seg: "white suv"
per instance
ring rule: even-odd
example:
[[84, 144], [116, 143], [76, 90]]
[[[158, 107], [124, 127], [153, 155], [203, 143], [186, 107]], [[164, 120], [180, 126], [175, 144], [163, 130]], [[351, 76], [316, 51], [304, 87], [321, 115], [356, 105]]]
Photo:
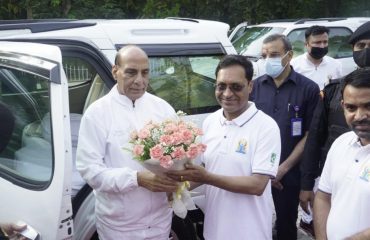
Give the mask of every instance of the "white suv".
[[[329, 38], [329, 51], [328, 55], [341, 61], [344, 75], [355, 70], [356, 66], [352, 57], [352, 46], [346, 42], [351, 35], [359, 26], [368, 21], [370, 21], [370, 18], [360, 17], [357, 18], [329, 18], [309, 19], [293, 20], [289, 21], [285, 20], [277, 20], [255, 25], [250, 25], [246, 27], [244, 23], [241, 25], [236, 27], [230, 36], [233, 36], [232, 42], [237, 52], [246, 56], [247, 56], [253, 60], [258, 60], [261, 56], [261, 49], [264, 38], [269, 35], [277, 33], [286, 35], [289, 39], [291, 41], [295, 57], [305, 52], [304, 44], [305, 40], [305, 30], [312, 25], [320, 25], [328, 27], [330, 29]], [[255, 76], [259, 76], [259, 70], [257, 65], [255, 65]]]
[[[207, 114], [219, 108], [214, 95], [215, 69], [220, 59], [226, 54], [236, 53], [227, 36], [228, 25], [220, 22], [191, 19], [152, 19], [150, 20], [85, 20], [77, 21], [65, 20], [1, 21], [0, 26], [0, 66], [0, 103], [7, 106], [14, 116], [15, 122], [13, 134], [4, 151], [0, 152], [0, 187], [5, 194], [0, 198], [1, 213], [0, 222], [5, 222], [21, 220], [34, 227], [42, 239], [97, 239], [94, 221], [94, 196], [89, 188], [73, 169], [80, 119], [85, 110], [92, 102], [106, 94], [115, 83], [111, 75], [111, 69], [117, 50], [126, 44], [136, 44], [143, 48], [150, 58], [151, 76], [148, 91], [165, 99], [177, 110], [181, 110], [187, 113], [189, 118], [200, 123]], [[194, 225], [187, 219], [183, 221], [174, 221], [172, 239], [196, 239]]]

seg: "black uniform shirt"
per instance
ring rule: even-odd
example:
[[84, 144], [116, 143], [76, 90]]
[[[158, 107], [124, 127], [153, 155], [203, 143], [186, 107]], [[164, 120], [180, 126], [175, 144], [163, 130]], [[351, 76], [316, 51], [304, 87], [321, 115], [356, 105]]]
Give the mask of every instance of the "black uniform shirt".
[[[279, 87], [276, 87], [273, 79], [268, 75], [264, 75], [254, 80], [253, 88], [250, 99], [255, 102], [257, 108], [263, 111], [274, 119], [277, 123], [280, 129], [282, 147], [280, 163], [286, 160], [297, 144], [304, 136], [305, 132], [308, 131], [310, 125], [314, 110], [319, 99], [319, 86], [311, 80], [300, 74], [295, 72], [292, 67], [290, 75], [287, 78]], [[297, 164], [283, 177], [282, 182], [283, 185], [299, 185], [300, 179], [299, 164]], [[292, 119], [297, 117], [302, 119], [302, 132], [301, 136], [292, 136]]]
[[340, 86], [341, 79], [336, 79], [331, 81], [329, 85], [325, 86], [323, 93], [323, 99], [320, 100], [316, 107], [305, 146], [303, 156], [301, 163], [301, 190], [312, 191], [314, 186], [315, 180], [321, 173], [329, 149], [336, 138], [349, 130], [345, 120], [343, 110], [341, 106], [341, 84]]

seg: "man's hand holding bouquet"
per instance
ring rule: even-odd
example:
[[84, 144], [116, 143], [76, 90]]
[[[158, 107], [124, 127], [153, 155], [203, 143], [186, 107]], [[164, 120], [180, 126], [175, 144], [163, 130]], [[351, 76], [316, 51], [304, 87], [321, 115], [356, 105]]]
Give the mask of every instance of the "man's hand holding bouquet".
[[[139, 161], [146, 169], [159, 176], [164, 176], [169, 170], [185, 170], [185, 164], [190, 163], [200, 154], [206, 150], [206, 145], [199, 143], [199, 138], [202, 134], [202, 130], [197, 127], [194, 123], [188, 122], [181, 120], [167, 120], [161, 123], [148, 122], [141, 131], [135, 131], [131, 133], [131, 140], [130, 142], [133, 146], [131, 150], [135, 159]], [[189, 182], [185, 181], [180, 176], [179, 181], [179, 185], [176, 191], [172, 193], [172, 207], [176, 215], [182, 218], [186, 218], [187, 210], [196, 209], [188, 190], [189, 186]]]

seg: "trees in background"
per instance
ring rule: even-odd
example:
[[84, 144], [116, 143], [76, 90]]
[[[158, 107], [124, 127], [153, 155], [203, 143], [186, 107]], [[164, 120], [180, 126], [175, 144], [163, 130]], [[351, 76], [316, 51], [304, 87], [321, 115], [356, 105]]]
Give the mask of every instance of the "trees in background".
[[366, 0], [282, 0], [278, 1], [266, 0], [194, 0], [97, 0], [0, 0], [0, 19], [29, 19], [52, 18], [69, 18], [74, 19], [97, 18], [111, 18], [115, 19], [136, 18], [160, 18], [172, 16], [181, 17], [208, 19], [222, 21], [228, 23], [233, 26], [243, 21], [247, 21], [250, 23], [258, 23], [269, 20], [276, 19], [287, 19], [306, 18], [331, 17], [370, 16], [370, 1]]

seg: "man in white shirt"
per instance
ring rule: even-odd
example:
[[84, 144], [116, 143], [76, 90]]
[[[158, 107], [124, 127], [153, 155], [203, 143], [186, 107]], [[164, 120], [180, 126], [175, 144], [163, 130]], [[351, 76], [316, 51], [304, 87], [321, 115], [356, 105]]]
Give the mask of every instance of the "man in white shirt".
[[[331, 79], [336, 79], [342, 76], [342, 66], [340, 62], [330, 56], [326, 56], [328, 49], [329, 30], [327, 27], [314, 25], [308, 28], [305, 32], [305, 47], [307, 52], [292, 59], [291, 64], [296, 72], [297, 72], [312, 80], [318, 84], [322, 91], [324, 87]], [[312, 218], [311, 209], [308, 209], [308, 212], [302, 211], [302, 215], [300, 223], [301, 229], [312, 235], [314, 234]]]
[[81, 123], [77, 152], [77, 168], [86, 182], [93, 188], [96, 199], [95, 206], [96, 225], [100, 239], [106, 240], [129, 239], [140, 239], [163, 240], [168, 239], [171, 225], [172, 211], [169, 207], [166, 192], [175, 192], [178, 184], [170, 178], [157, 176], [147, 171], [135, 160], [130, 152], [123, 149], [129, 148], [130, 133], [135, 130], [140, 130], [149, 120], [158, 121], [176, 117], [174, 109], [164, 100], [146, 92], [149, 80], [149, 59], [143, 50], [136, 46], [131, 45], [123, 48], [117, 53], [115, 64], [112, 69], [112, 73], [117, 83], [107, 95], [96, 101], [89, 107], [83, 116]]
[[352, 240], [370, 239], [370, 206], [369, 202], [370, 196], [370, 68], [363, 68], [355, 71], [344, 78], [342, 90], [342, 105], [346, 121], [352, 131], [345, 133], [335, 140], [328, 153], [319, 184], [319, 189], [315, 197], [314, 206], [314, 222], [316, 239], [354, 239]]
[[291, 64], [295, 71], [303, 75], [317, 83], [322, 91], [326, 83], [328, 83], [330, 79], [336, 79], [342, 76], [342, 66], [340, 62], [330, 56], [326, 56], [328, 52], [329, 29], [327, 27], [314, 25], [308, 28], [305, 32], [305, 47], [307, 52], [297, 57], [292, 59]]
[[221, 60], [216, 70], [216, 83], [215, 96], [222, 108], [208, 116], [203, 123], [204, 136], [201, 141], [208, 146], [202, 158], [204, 166], [188, 165], [186, 170], [171, 173], [171, 177], [195, 182], [199, 184], [205, 184], [205, 197], [206, 201], [204, 227], [204, 237], [208, 240], [218, 240], [233, 239], [237, 240], [258, 239], [272, 239], [272, 214], [271, 183], [270, 179], [275, 177], [278, 169], [281, 148], [279, 127], [271, 117], [257, 109], [253, 102], [248, 101], [252, 86], [251, 81], [253, 73], [252, 63], [243, 56], [237, 55], [229, 55]]

